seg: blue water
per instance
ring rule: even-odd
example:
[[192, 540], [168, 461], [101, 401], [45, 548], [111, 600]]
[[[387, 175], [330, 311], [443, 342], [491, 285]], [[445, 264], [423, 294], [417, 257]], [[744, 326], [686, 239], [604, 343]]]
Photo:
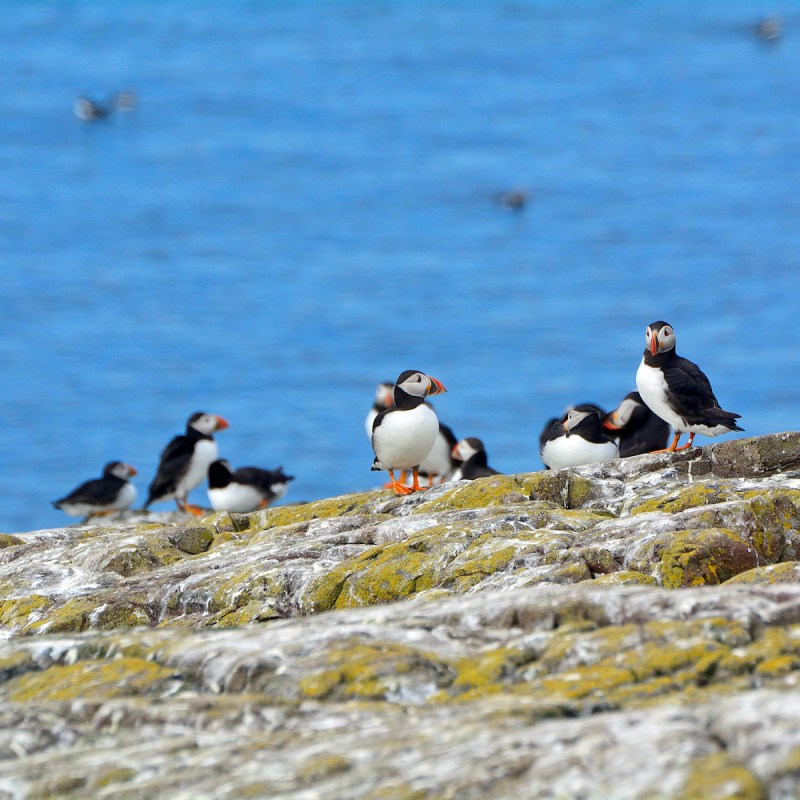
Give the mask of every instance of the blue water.
[[[647, 323], [666, 318], [677, 330], [678, 350], [707, 371], [723, 407], [739, 412], [748, 435], [796, 428], [799, 384], [796, 311], [800, 280], [800, 17], [784, 13], [785, 36], [773, 45], [755, 39], [750, 26], [773, 8], [757, 2], [418, 2], [122, 3], [3, 2], [0, 29], [0, 282], [3, 370], [0, 530], [30, 530], [71, 521], [48, 504], [116, 458], [136, 465], [143, 496], [162, 448], [195, 409], [221, 414], [231, 423], [218, 442], [233, 465], [282, 466], [298, 477], [285, 500], [304, 500], [378, 486], [363, 422], [376, 384], [409, 367], [430, 372], [449, 388], [435, 408], [458, 435], [483, 437], [495, 468], [508, 472], [538, 469], [537, 437], [544, 420], [570, 403], [592, 401], [611, 407], [633, 387]], [[122, 88], [137, 92], [137, 109], [90, 125], [72, 115], [73, 100], [82, 93], [102, 98]], [[495, 195], [515, 187], [530, 194], [521, 212], [503, 208]]]

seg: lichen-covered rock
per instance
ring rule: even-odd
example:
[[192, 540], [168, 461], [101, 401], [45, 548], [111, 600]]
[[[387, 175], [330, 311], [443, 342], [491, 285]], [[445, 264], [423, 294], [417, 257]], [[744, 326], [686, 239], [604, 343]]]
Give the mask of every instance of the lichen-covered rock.
[[198, 522], [177, 514], [126, 513], [121, 519], [16, 535], [0, 546], [0, 796], [243, 797], [619, 797], [794, 796], [800, 773], [797, 688], [800, 683], [800, 434], [780, 434], [561, 470], [458, 482], [403, 498], [379, 490], [244, 514], [219, 513]]

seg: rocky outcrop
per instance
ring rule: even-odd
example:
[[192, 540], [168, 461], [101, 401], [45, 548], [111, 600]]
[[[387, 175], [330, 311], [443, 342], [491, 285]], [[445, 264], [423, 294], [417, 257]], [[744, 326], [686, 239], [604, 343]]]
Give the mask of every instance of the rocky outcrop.
[[449, 484], [403, 499], [378, 491], [241, 515], [220, 514], [192, 523], [177, 515], [133, 515], [115, 522], [0, 537], [0, 683], [0, 796], [395, 798], [454, 797], [791, 797], [800, 783], [800, 700], [795, 692], [800, 670], [800, 434], [785, 433], [670, 454], [655, 454], [558, 472], [540, 472]]

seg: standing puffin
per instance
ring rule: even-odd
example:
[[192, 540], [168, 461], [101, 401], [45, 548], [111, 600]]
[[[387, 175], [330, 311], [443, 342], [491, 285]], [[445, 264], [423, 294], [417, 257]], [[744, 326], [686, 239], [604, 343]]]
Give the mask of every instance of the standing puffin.
[[502, 474], [488, 465], [488, 456], [483, 442], [478, 437], [468, 437], [457, 442], [452, 449], [453, 458], [460, 462], [450, 480], [473, 480], [479, 478]]
[[[673, 328], [665, 321], [656, 321], [646, 328], [646, 348], [636, 376], [637, 388], [646, 405], [659, 417], [671, 425], [675, 432], [669, 451], [683, 450], [692, 446], [695, 435], [699, 433], [709, 436], [716, 436], [729, 431], [743, 431], [735, 422], [741, 415], [721, 409], [707, 377], [696, 364], [677, 355], [675, 351], [676, 338]], [[687, 432], [689, 436], [688, 442], [678, 449], [677, 444], [682, 434]]]
[[101, 516], [128, 508], [135, 500], [137, 493], [136, 488], [128, 479], [138, 473], [134, 467], [119, 461], [114, 461], [106, 464], [103, 470], [102, 477], [84, 482], [66, 496], [51, 504], [71, 516], [89, 519], [94, 516]]
[[[419, 466], [434, 446], [439, 429], [438, 419], [432, 408], [423, 401], [425, 397], [438, 394], [447, 391], [440, 381], [419, 371], [407, 370], [399, 374], [393, 390], [394, 406], [379, 413], [373, 423], [371, 442], [376, 457], [372, 466], [372, 470], [388, 470], [392, 486], [397, 495], [404, 495], [421, 489], [419, 482]], [[404, 486], [395, 479], [394, 472], [398, 469], [411, 469], [413, 476], [412, 487]]]
[[542, 435], [543, 441], [540, 452], [541, 461], [548, 467], [555, 470], [610, 460], [620, 456], [616, 443], [602, 430], [601, 416], [597, 408], [591, 404], [577, 405], [568, 411], [565, 421], [559, 426], [552, 423], [548, 432]]
[[268, 507], [270, 503], [283, 497], [288, 489], [288, 484], [295, 477], [284, 474], [281, 466], [272, 471], [254, 467], [242, 467], [233, 472], [227, 460], [215, 460], [208, 467], [208, 495], [211, 506], [215, 511], [229, 511], [245, 513]]
[[645, 405], [639, 392], [629, 392], [617, 408], [603, 417], [603, 427], [611, 432], [611, 435], [617, 438], [620, 457], [627, 457], [665, 449], [670, 435], [670, 427], [666, 422], [656, 415]]
[[222, 417], [201, 412], [197, 412], [190, 417], [187, 423], [185, 434], [177, 436], [171, 440], [161, 454], [157, 472], [150, 485], [145, 509], [152, 503], [174, 499], [179, 509], [198, 516], [203, 512], [199, 507], [186, 503], [187, 494], [206, 478], [209, 465], [217, 459], [218, 450], [217, 445], [212, 436], [214, 432], [226, 429], [229, 425]]

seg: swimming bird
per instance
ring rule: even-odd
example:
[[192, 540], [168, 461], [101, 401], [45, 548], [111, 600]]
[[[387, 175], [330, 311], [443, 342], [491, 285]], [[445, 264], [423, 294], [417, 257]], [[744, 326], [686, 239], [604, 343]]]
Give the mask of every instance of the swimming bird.
[[652, 412], [644, 403], [639, 392], [634, 391], [627, 394], [618, 407], [604, 416], [602, 421], [603, 427], [617, 439], [620, 458], [661, 450], [667, 447], [670, 435], [670, 425]]
[[[695, 435], [699, 433], [709, 436], [716, 436], [726, 432], [744, 430], [734, 422], [742, 415], [722, 410], [712, 390], [709, 380], [696, 364], [677, 355], [675, 351], [676, 339], [673, 327], [663, 321], [656, 321], [646, 328], [646, 347], [636, 377], [637, 387], [644, 402], [655, 414], [672, 426], [675, 435], [668, 451], [684, 450], [692, 446]], [[682, 434], [687, 432], [689, 436], [688, 442], [679, 448], [677, 444]]]
[[468, 480], [502, 474], [488, 465], [488, 456], [483, 442], [478, 437], [468, 437], [460, 440], [455, 444], [452, 450], [453, 457], [460, 462], [450, 480]]
[[73, 105], [73, 112], [78, 119], [84, 122], [92, 122], [107, 119], [110, 113], [110, 108], [107, 106], [86, 96], [80, 96], [75, 101]]
[[[425, 397], [445, 392], [445, 387], [437, 379], [415, 370], [406, 370], [399, 375], [393, 389], [394, 406], [378, 413], [373, 423], [371, 442], [376, 456], [372, 466], [372, 470], [385, 470], [389, 472], [392, 487], [398, 496], [421, 490], [419, 482], [419, 466], [434, 446], [439, 429], [438, 418], [432, 408], [424, 402]], [[411, 487], [404, 486], [395, 479], [394, 471], [400, 469], [412, 469], [413, 481]]]
[[254, 467], [242, 467], [232, 472], [229, 461], [220, 459], [210, 463], [208, 470], [208, 495], [211, 506], [215, 511], [229, 511], [245, 513], [264, 508], [285, 495], [290, 481], [294, 480], [294, 476], [286, 475], [281, 467], [271, 470]]
[[128, 508], [135, 500], [137, 493], [136, 488], [128, 479], [138, 473], [131, 465], [118, 461], [113, 461], [106, 464], [102, 473], [102, 477], [84, 482], [66, 496], [51, 504], [71, 516], [88, 518], [105, 515]]
[[603, 430], [601, 424], [601, 416], [597, 408], [591, 404], [577, 405], [568, 411], [565, 421], [561, 425], [562, 431], [552, 424], [540, 451], [541, 460], [545, 465], [554, 470], [610, 460], [619, 457], [618, 446]]
[[151, 483], [145, 508], [155, 502], [165, 501], [174, 498], [177, 506], [181, 510], [198, 516], [203, 512], [199, 507], [186, 503], [187, 494], [206, 478], [209, 465], [217, 459], [218, 449], [212, 433], [226, 429], [229, 425], [222, 417], [197, 411], [187, 422], [185, 434], [177, 436], [171, 440], [162, 452], [156, 474]]

